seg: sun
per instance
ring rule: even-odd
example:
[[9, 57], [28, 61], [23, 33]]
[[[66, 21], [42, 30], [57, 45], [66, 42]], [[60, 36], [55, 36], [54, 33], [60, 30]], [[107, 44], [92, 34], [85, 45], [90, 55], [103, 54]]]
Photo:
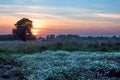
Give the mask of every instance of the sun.
[[36, 36], [39, 35], [39, 29], [33, 28], [31, 30], [32, 34]]
[[44, 29], [46, 25], [44, 24], [46, 24], [43, 20], [39, 19], [30, 19], [33, 21], [32, 26], [33, 24], [33, 28], [31, 30], [32, 34], [36, 36], [40, 36], [40, 35], [45, 33]]
[[34, 34], [35, 36], [39, 34], [38, 32], [33, 32], [33, 36]]
[[42, 26], [40, 21], [36, 19], [31, 20], [33, 21], [33, 28], [31, 30], [32, 34], [36, 36], [39, 35], [39, 30], [41, 27]]

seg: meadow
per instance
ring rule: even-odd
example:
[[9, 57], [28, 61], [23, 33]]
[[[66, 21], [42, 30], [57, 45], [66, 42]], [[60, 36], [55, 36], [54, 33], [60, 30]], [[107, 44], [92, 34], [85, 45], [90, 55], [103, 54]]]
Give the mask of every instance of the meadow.
[[115, 51], [111, 49], [111, 51], [99, 51], [89, 49], [90, 47], [85, 50], [84, 48], [80, 50], [82, 47], [74, 42], [70, 43], [60, 42], [53, 42], [31, 41], [24, 42], [20, 41], [1, 41], [0, 44], [0, 80], [8, 80], [6, 79], [15, 80], [119, 80], [120, 78], [120, 54], [119, 50], [117, 51]]
[[28, 42], [19, 41], [15, 40], [17, 41], [0, 41], [0, 52], [2, 53], [6, 53], [4, 52], [9, 53], [7, 52], [12, 53], [29, 53], [27, 54], [38, 52], [42, 52], [47, 50], [56, 51], [61, 50], [66, 51], [70, 51], [70, 52], [74, 51], [78, 51], [93, 52], [120, 52], [120, 41], [111, 41], [113, 40], [107, 41], [103, 41], [103, 42], [98, 40], [94, 41], [83, 41], [85, 40], [79, 41], [69, 41], [71, 40], [63, 41], [62, 40], [60, 41], [55, 40], [49, 41], [38, 41], [40, 40], [34, 41], [26, 41]]

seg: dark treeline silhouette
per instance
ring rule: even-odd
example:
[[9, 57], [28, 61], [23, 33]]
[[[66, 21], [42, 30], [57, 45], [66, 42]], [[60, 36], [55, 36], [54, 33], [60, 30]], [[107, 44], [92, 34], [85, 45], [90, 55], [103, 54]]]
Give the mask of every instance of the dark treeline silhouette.
[[109, 37], [100, 36], [94, 37], [95, 36], [82, 37], [78, 35], [71, 35], [73, 34], [65, 35], [60, 35], [56, 36], [53, 34], [49, 35], [47, 35], [46, 38], [40, 37], [37, 39], [44, 41], [54, 41], [52, 40], [57, 41], [75, 41], [80, 42], [78, 41], [83, 42], [95, 42], [100, 41], [98, 42], [102, 41], [100, 42], [106, 42], [110, 41], [113, 42], [111, 41], [116, 42], [120, 42], [120, 35], [119, 37], [115, 36]]
[[[46, 38], [40, 37], [39, 37], [37, 42], [38, 44], [36, 45], [40, 45], [38, 47], [40, 48], [38, 48], [39, 50], [37, 51], [53, 50], [59, 50], [74, 51], [96, 51], [109, 52], [120, 51], [120, 37], [113, 36], [111, 37], [101, 37], [103, 36], [99, 37], [101, 36], [95, 37], [90, 36], [86, 37], [81, 37], [78, 35], [60, 35], [56, 36], [52, 34], [53, 35], [47, 35]], [[18, 36], [17, 38], [16, 35], [0, 35], [0, 41], [6, 41], [15, 40], [19, 40]], [[26, 36], [26, 39], [28, 40], [32, 40], [35, 38], [29, 38], [32, 36]], [[36, 49], [35, 50], [36, 52]]]
[[78, 35], [60, 35], [56, 36], [52, 34], [53, 35], [47, 35], [46, 38], [44, 38], [40, 37], [39, 40], [43, 42], [41, 43], [48, 43], [40, 47], [42, 48], [39, 49], [44, 50], [60, 50], [75, 51], [96, 51], [109, 52], [116, 51], [120, 51], [120, 37], [113, 36], [111, 37], [105, 37], [101, 36], [95, 37], [91, 36], [85, 37], [81, 37]]
[[16, 40], [14, 36], [12, 35], [0, 35], [0, 41], [7, 41], [10, 40], [8, 41], [15, 40]]
[[[0, 35], [0, 41], [12, 41], [17, 40], [21, 40], [18, 36], [14, 35]], [[26, 38], [26, 40], [36, 40], [36, 37], [27, 35]]]

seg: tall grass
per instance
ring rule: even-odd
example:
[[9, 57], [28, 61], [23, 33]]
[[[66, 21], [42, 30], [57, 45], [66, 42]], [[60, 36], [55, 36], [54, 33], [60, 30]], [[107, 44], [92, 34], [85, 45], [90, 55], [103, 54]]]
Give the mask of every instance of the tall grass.
[[85, 51], [94, 52], [98, 51], [103, 52], [109, 52], [120, 51], [120, 43], [111, 43], [113, 42], [100, 43], [96, 42], [92, 43], [85, 43], [81, 42], [67, 41], [68, 42], [64, 41], [58, 41], [60, 42], [54, 41], [29, 41], [25, 42], [19, 41], [1, 41], [0, 44], [0, 52], [17, 53], [29, 53], [38, 52], [42, 52], [46, 50], [50, 50], [55, 51], [59, 50], [72, 51]]

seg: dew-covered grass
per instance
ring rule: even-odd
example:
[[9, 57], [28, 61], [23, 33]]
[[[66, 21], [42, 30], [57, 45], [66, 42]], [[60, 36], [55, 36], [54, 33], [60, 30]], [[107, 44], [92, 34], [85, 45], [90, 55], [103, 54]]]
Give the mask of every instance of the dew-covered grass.
[[[86, 48], [88, 52], [84, 52], [84, 48], [79, 50], [83, 50], [83, 51], [79, 51], [78, 48], [79, 46], [76, 47], [76, 44], [64, 43], [45, 42], [37, 41], [29, 41], [25, 42], [19, 41], [1, 41], [0, 44], [0, 74], [0, 80], [1, 80], [1, 77], [5, 77], [5, 79], [9, 79], [14, 77], [15, 76], [21, 79], [20, 76], [24, 77], [22, 79], [29, 80], [119, 80], [120, 78], [120, 52], [110, 52], [89, 52], [89, 48], [84, 47]], [[51, 51], [46, 51], [48, 50], [53, 50]], [[68, 50], [66, 51], [61, 51], [63, 50]], [[78, 51], [75, 50], [77, 49]], [[71, 51], [73, 52], [68, 52]]]
[[18, 61], [23, 62], [22, 71], [27, 80], [119, 80], [120, 78], [120, 52], [115, 52], [107, 53], [109, 52], [104, 53], [96, 52], [81, 52], [79, 51], [75, 52], [59, 51], [53, 52], [55, 51], [45, 51], [45, 52], [33, 54], [27, 55], [25, 55], [16, 59]]

